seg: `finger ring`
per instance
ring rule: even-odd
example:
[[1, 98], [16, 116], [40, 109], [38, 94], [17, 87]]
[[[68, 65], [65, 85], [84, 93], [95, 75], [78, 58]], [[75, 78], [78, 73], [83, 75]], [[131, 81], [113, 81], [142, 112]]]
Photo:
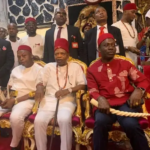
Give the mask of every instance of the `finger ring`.
[[138, 102], [134, 103], [137, 105], [138, 105]]

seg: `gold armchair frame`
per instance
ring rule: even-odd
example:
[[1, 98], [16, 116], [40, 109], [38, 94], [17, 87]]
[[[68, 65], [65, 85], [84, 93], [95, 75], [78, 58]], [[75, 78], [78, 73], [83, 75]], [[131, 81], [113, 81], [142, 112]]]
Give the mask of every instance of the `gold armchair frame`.
[[[80, 148], [80, 144], [82, 144], [81, 138], [82, 136], [82, 126], [83, 128], [82, 112], [80, 103], [81, 99], [81, 95], [86, 91], [81, 90], [83, 91], [78, 91], [76, 94], [76, 99], [77, 107], [75, 112], [74, 115], [80, 118], [80, 125], [78, 126], [74, 126], [73, 125], [72, 130], [75, 135], [76, 149], [77, 150], [81, 149]], [[34, 123], [31, 123], [28, 119], [25, 124], [23, 135], [24, 139], [24, 146], [25, 150], [34, 150], [36, 145], [35, 146], [34, 133]], [[81, 61], [77, 59], [75, 59], [71, 57], [69, 57], [68, 62], [73, 62], [79, 64], [82, 68], [85, 75], [86, 73], [87, 68], [86, 64]], [[50, 124], [47, 129], [47, 135], [49, 135], [49, 137], [52, 133], [52, 119], [50, 123]], [[33, 111], [33, 114], [37, 113], [38, 108], [39, 104], [38, 102], [35, 102], [35, 104], [32, 111]], [[55, 129], [54, 134], [56, 135], [60, 135], [60, 132], [59, 127], [55, 127]]]

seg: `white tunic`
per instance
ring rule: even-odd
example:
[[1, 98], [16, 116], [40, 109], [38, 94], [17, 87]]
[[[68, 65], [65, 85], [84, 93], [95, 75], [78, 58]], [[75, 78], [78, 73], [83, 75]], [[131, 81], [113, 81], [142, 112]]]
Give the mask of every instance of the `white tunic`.
[[[45, 97], [41, 102], [39, 110], [48, 110], [55, 111], [57, 99], [55, 96], [55, 94], [58, 90], [59, 92], [59, 87], [56, 74], [56, 63], [49, 63], [44, 67], [43, 72], [39, 77], [39, 82], [42, 82], [45, 87], [46, 85], [46, 90]], [[76, 86], [79, 85], [86, 85], [86, 81], [85, 76], [82, 69], [81, 68], [77, 63], [69, 63], [68, 66], [68, 70], [67, 83], [65, 89], [71, 88]], [[60, 99], [60, 103], [59, 107], [65, 107], [65, 105], [67, 110], [68, 105], [73, 111], [76, 105], [75, 98], [75, 94], [73, 93], [71, 93]], [[60, 86], [61, 87], [63, 87], [65, 83], [66, 69], [67, 66], [62, 66], [64, 67], [58, 67], [58, 75]]]
[[38, 75], [43, 68], [39, 65], [35, 63], [29, 68], [25, 68], [24, 66], [20, 65], [14, 68], [12, 71], [9, 82], [8, 83], [9, 86], [12, 86], [11, 89], [14, 90], [18, 91], [18, 96], [16, 97], [20, 97], [25, 95], [32, 91], [36, 91], [36, 86], [38, 78]]
[[17, 51], [20, 44], [20, 40], [16, 40], [16, 42], [13, 42], [8, 39], [10, 38], [5, 39], [8, 40], [11, 44], [14, 55], [15, 62], [14, 63], [14, 67], [18, 66], [19, 64], [17, 56]]
[[29, 37], [27, 34], [25, 37], [21, 38], [20, 43], [20, 45], [27, 45], [31, 47], [32, 49], [32, 54], [35, 55], [40, 56], [38, 57], [43, 58], [44, 46], [44, 37], [42, 37], [42, 36], [37, 34], [37, 35], [33, 37]]
[[[138, 34], [136, 29], [128, 23], [124, 23], [125, 25], [125, 27], [121, 21], [119, 21], [115, 23], [111, 26], [114, 26], [120, 29], [122, 35], [123, 43], [125, 47], [127, 46], [136, 47], [136, 46], [138, 42]], [[137, 54], [133, 53], [129, 51], [126, 52], [126, 57], [130, 58], [136, 65], [137, 63]], [[135, 32], [135, 38], [132, 38], [130, 35], [131, 34], [133, 37]], [[127, 30], [126, 28], [127, 26]], [[128, 33], [128, 29], [129, 31]], [[132, 31], [134, 30], [134, 32]], [[130, 32], [130, 33], [129, 35], [129, 32]], [[133, 30], [132, 29], [133, 27]]]

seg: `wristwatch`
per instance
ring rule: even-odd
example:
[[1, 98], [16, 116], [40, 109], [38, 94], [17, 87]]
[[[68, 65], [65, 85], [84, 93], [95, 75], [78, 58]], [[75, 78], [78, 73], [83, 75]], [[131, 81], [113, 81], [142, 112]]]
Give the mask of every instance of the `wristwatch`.
[[71, 94], [72, 92], [72, 88], [68, 88], [68, 90]]

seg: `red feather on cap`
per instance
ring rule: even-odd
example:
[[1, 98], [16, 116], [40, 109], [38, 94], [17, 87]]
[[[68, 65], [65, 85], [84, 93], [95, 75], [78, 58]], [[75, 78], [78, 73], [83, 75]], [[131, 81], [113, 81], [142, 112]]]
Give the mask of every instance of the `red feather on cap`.
[[68, 54], [69, 52], [69, 44], [67, 40], [63, 38], [60, 38], [56, 40], [54, 45], [54, 49], [55, 51], [60, 48], [64, 49]]
[[32, 51], [31, 47], [30, 47], [26, 45], [21, 45], [18, 47], [18, 51], [22, 50], [29, 51], [31, 54], [32, 52]]
[[109, 39], [114, 39], [115, 40], [112, 34], [108, 33], [105, 33], [101, 35], [98, 40], [98, 46], [100, 46], [100, 45], [104, 40]]

